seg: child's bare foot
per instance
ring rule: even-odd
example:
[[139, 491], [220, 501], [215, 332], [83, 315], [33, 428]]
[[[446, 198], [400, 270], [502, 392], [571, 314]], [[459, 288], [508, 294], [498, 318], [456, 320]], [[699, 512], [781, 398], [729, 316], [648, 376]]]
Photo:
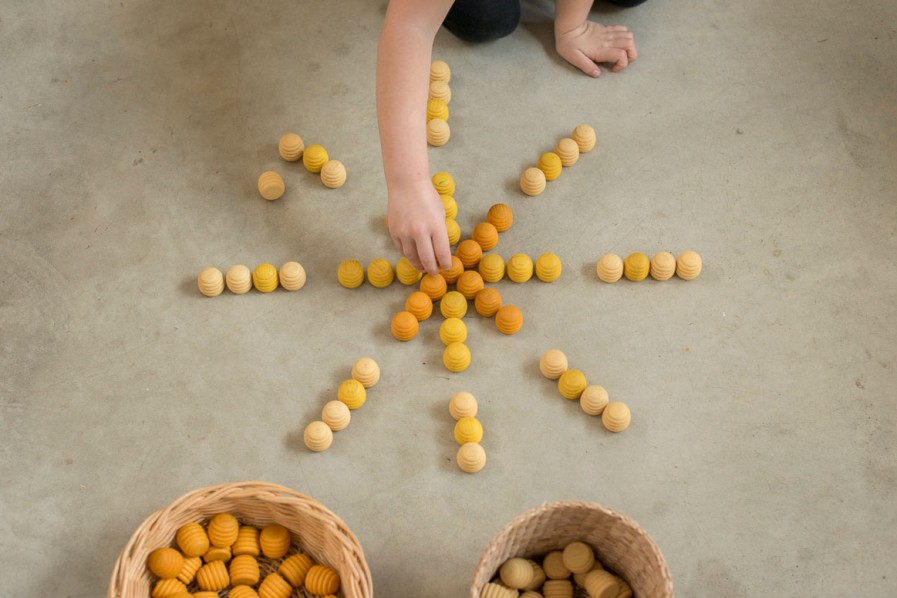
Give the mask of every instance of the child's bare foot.
[[611, 71], [617, 72], [627, 67], [629, 63], [637, 60], [637, 50], [632, 33], [623, 25], [605, 26], [586, 20], [582, 25], [565, 32], [556, 31], [556, 50], [565, 59], [588, 75], [594, 77], [600, 76], [599, 63], [612, 63]]

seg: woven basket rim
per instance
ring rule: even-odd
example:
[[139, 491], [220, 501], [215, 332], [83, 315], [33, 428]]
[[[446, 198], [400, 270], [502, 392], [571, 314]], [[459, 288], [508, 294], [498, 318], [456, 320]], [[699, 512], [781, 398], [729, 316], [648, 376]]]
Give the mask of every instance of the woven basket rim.
[[[495, 569], [489, 566], [490, 561], [494, 561], [495, 555], [507, 541], [512, 532], [531, 520], [556, 510], [579, 509], [586, 509], [598, 511], [605, 515], [618, 521], [623, 525], [636, 530], [647, 540], [651, 556], [659, 567], [665, 583], [665, 596], [674, 597], [673, 583], [667, 562], [653, 538], [636, 522], [629, 517], [611, 508], [599, 503], [584, 501], [568, 501], [545, 502], [520, 514], [503, 526], [493, 538], [481, 556], [475, 568], [469, 594], [469, 598], [480, 598], [481, 589], [476, 586], [477, 578], [484, 569]], [[495, 574], [496, 570], [489, 570], [489, 577]]]
[[358, 538], [339, 516], [317, 500], [290, 488], [274, 483], [259, 481], [243, 481], [226, 483], [198, 488], [184, 494], [160, 509], [150, 514], [132, 534], [116, 561], [110, 580], [107, 598], [120, 598], [121, 589], [127, 579], [128, 567], [130, 561], [139, 550], [143, 539], [154, 529], [174, 514], [185, 510], [185, 506], [197, 504], [198, 499], [206, 500], [236, 492], [244, 491], [262, 495], [266, 493], [301, 505], [312, 510], [322, 518], [334, 524], [351, 550], [361, 570], [363, 598], [371, 598], [373, 594], [371, 573]]

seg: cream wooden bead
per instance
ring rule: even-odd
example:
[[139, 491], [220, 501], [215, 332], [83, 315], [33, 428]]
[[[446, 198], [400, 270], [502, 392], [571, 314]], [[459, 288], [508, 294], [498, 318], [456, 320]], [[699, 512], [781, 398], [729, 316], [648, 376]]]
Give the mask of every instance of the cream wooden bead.
[[529, 196], [536, 196], [540, 194], [545, 190], [546, 184], [546, 177], [542, 170], [536, 167], [532, 167], [524, 170], [520, 178], [519, 184], [522, 192]]
[[575, 128], [571, 136], [578, 146], [580, 153], [586, 153], [592, 150], [596, 143], [596, 134], [593, 128], [589, 125], [585, 124], [581, 124]]
[[607, 253], [600, 258], [596, 267], [597, 275], [600, 280], [606, 283], [615, 283], [622, 277], [624, 268], [622, 259], [617, 255], [613, 253]]
[[585, 573], [590, 572], [595, 561], [594, 551], [591, 546], [582, 542], [574, 542], [567, 545], [564, 549], [562, 555], [564, 564], [573, 574], [580, 573]]
[[449, 411], [451, 415], [456, 421], [463, 417], [475, 417], [478, 411], [478, 404], [476, 399], [473, 394], [465, 391], [461, 391], [452, 396], [449, 402]]
[[551, 380], [557, 380], [568, 368], [568, 361], [566, 355], [558, 349], [552, 349], [544, 352], [540, 359], [540, 371], [542, 375]]
[[213, 267], [207, 267], [200, 272], [197, 279], [197, 284], [200, 292], [207, 297], [214, 297], [220, 295], [224, 288], [224, 279], [221, 271]]
[[605, 408], [602, 414], [602, 423], [606, 429], [612, 432], [619, 432], [625, 430], [630, 425], [631, 419], [631, 413], [629, 408], [625, 403], [619, 402], [610, 402]]
[[676, 259], [671, 253], [663, 251], [654, 254], [651, 259], [650, 264], [650, 274], [653, 279], [660, 281], [665, 281], [669, 279], [675, 274], [676, 266]]
[[585, 588], [585, 579], [588, 573], [595, 570], [599, 570], [604, 569], [600, 561], [596, 560], [593, 564], [589, 572], [574, 574], [574, 582], [578, 587]]
[[532, 582], [533, 576], [533, 570], [529, 562], [522, 558], [512, 558], [507, 561], [500, 567], [499, 574], [502, 582], [509, 587], [515, 589], [521, 589], [528, 586]]
[[607, 391], [601, 385], [589, 385], [583, 391], [580, 397], [580, 405], [583, 411], [588, 414], [594, 416], [601, 415], [608, 404], [609, 400]]
[[341, 401], [337, 400], [327, 402], [323, 408], [321, 418], [324, 423], [334, 432], [340, 431], [346, 428], [350, 424], [351, 416], [351, 412], [347, 405]]
[[328, 160], [321, 168], [320, 172], [321, 180], [325, 187], [333, 189], [341, 187], [344, 185], [347, 179], [347, 172], [343, 163], [338, 160]]
[[559, 550], [548, 553], [543, 560], [542, 567], [547, 578], [553, 580], [559, 580], [568, 579], [571, 574], [568, 568], [564, 565], [563, 558], [563, 552]]
[[433, 118], [427, 122], [426, 132], [427, 138], [427, 142], [430, 146], [437, 147], [444, 146], [450, 140], [451, 134], [451, 130], [447, 121], [440, 118]]
[[376, 361], [369, 357], [362, 357], [356, 361], [352, 368], [351, 377], [361, 383], [365, 389], [370, 388], [377, 384], [381, 374], [379, 366]]
[[252, 277], [249, 268], [241, 264], [230, 266], [227, 272], [225, 278], [228, 289], [235, 294], [246, 294], [252, 287]]
[[330, 427], [324, 421], [315, 421], [308, 424], [304, 431], [304, 442], [307, 448], [314, 452], [322, 452], [326, 450], [331, 446], [333, 439], [333, 433]]
[[448, 64], [441, 60], [436, 60], [431, 63], [430, 72], [430, 81], [433, 82], [438, 81], [448, 83], [451, 78], [451, 70]]
[[257, 185], [259, 194], [266, 200], [273, 201], [282, 197], [285, 191], [285, 185], [282, 177], [277, 173], [273, 171], [265, 171], [259, 176]]
[[696, 278], [700, 275], [702, 268], [702, 260], [700, 255], [693, 251], [685, 251], [678, 256], [676, 266], [676, 273], [679, 278], [683, 280], [692, 280]]
[[303, 141], [299, 135], [292, 133], [288, 133], [281, 137], [278, 144], [278, 150], [281, 157], [286, 161], [295, 162], [302, 158], [305, 146]]
[[432, 81], [429, 86], [428, 100], [431, 99], [439, 99], [443, 101], [447, 104], [451, 102], [452, 94], [450, 87], [446, 81]]
[[578, 144], [572, 138], [563, 138], [558, 141], [554, 151], [559, 156], [564, 167], [568, 167], [574, 165], [579, 159], [580, 152]]
[[456, 458], [456, 462], [461, 470], [467, 473], [476, 473], [482, 470], [486, 463], [486, 454], [484, 448], [478, 443], [471, 442], [463, 444], [459, 447]]
[[298, 262], [292, 261], [288, 261], [282, 265], [279, 271], [279, 277], [280, 285], [288, 291], [297, 291], [304, 287], [307, 278], [305, 270]]

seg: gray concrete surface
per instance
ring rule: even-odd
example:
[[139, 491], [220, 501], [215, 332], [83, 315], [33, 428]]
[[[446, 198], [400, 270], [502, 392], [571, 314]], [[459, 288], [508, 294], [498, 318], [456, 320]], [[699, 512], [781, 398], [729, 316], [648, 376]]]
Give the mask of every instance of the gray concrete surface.
[[[241, 2], [6, 2], [0, 6], [0, 484], [2, 596], [86, 596], [104, 595], [114, 560], [145, 516], [195, 487], [254, 478], [281, 483], [316, 497], [344, 518], [364, 544], [378, 596], [464, 597], [476, 562], [493, 535], [516, 514], [550, 499], [598, 500], [631, 516], [653, 535], [669, 562], [680, 597], [897, 596], [897, 466], [895, 425], [897, 254], [897, 6], [892, 2], [704, 2], [692, 7], [655, 1], [626, 12], [599, 6], [595, 19], [626, 24], [636, 33], [641, 57], [627, 72], [590, 81], [554, 56], [549, 24], [528, 24], [498, 43], [472, 48], [441, 32], [434, 53], [454, 67], [451, 144], [431, 152], [432, 168], [455, 174], [461, 224], [468, 232], [498, 200], [512, 204], [517, 219], [498, 247], [500, 254], [556, 252], [564, 259], [564, 276], [555, 284], [498, 285], [506, 300], [522, 307], [527, 321], [521, 334], [503, 338], [489, 321], [468, 316], [473, 367], [456, 376], [442, 368], [435, 320], [407, 345], [391, 340], [387, 323], [407, 295], [406, 288], [342, 290], [335, 269], [343, 258], [397, 257], [384, 230], [385, 199], [373, 102], [374, 52], [385, 3]], [[329, 453], [312, 455], [301, 445], [301, 432], [362, 354], [379, 360], [384, 379]], [[632, 428], [614, 437], [560, 396], [536, 369], [540, 353], [553, 346], [634, 411]], [[202, 267], [300, 260], [310, 273], [307, 287], [298, 294], [199, 297], [193, 278]], [[700, 250], [706, 269], [696, 282], [601, 285], [592, 270], [601, 253]], [[600, 145], [535, 199], [523, 198], [514, 182], [521, 171], [581, 121], [596, 126]], [[479, 476], [457, 471], [446, 400], [463, 388], [479, 396], [490, 464]], [[276, 139], [292, 129], [348, 164], [350, 182], [337, 192], [276, 156]], [[289, 189], [281, 201], [266, 203], [253, 191], [257, 174], [271, 167], [283, 173]]]

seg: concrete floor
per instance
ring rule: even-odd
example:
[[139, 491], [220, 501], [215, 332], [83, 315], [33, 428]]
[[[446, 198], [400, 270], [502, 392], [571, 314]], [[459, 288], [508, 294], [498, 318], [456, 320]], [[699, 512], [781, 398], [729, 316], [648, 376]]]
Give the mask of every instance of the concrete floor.
[[[374, 55], [385, 2], [6, 2], [0, 14], [0, 398], [0, 555], [3, 596], [102, 596], [118, 553], [145, 516], [195, 487], [256, 478], [288, 485], [323, 501], [350, 525], [364, 545], [378, 596], [464, 597], [481, 551], [508, 520], [545, 500], [577, 499], [601, 502], [631, 516], [653, 535], [667, 558], [680, 596], [897, 596], [897, 405], [897, 262], [897, 3], [704, 2], [692, 9], [656, 1], [626, 12], [598, 6], [596, 20], [625, 23], [636, 33], [641, 58], [629, 70], [590, 81], [554, 56], [550, 24], [527, 24], [499, 43], [472, 48], [441, 32], [434, 53], [453, 67], [452, 142], [431, 152], [432, 169], [455, 174], [462, 227], [468, 232], [498, 200], [515, 208], [515, 226], [500, 239], [499, 254], [556, 252], [565, 260], [558, 283], [499, 284], [505, 299], [525, 310], [523, 332], [504, 338], [488, 320], [468, 316], [474, 365], [456, 376], [442, 368], [436, 320], [408, 345], [393, 341], [387, 324], [409, 291], [404, 288], [344, 290], [335, 281], [341, 259], [397, 258], [383, 226], [385, 198], [374, 109]], [[537, 357], [548, 348], [562, 348], [575, 366], [633, 408], [632, 428], [612, 437], [538, 374]], [[329, 452], [310, 455], [300, 434], [362, 354], [379, 360], [384, 378]], [[310, 278], [302, 292], [202, 298], [194, 288], [201, 267], [288, 261], [301, 260]], [[703, 253], [705, 269], [698, 281], [604, 285], [593, 274], [601, 253], [690, 249]], [[524, 198], [515, 186], [518, 173], [582, 121], [597, 129], [600, 144], [537, 198]], [[476, 477], [457, 471], [446, 400], [459, 389], [479, 396], [490, 464]], [[347, 164], [351, 178], [342, 190], [326, 190], [314, 176], [277, 158], [275, 142], [290, 129]], [[254, 191], [257, 174], [271, 167], [283, 173], [289, 189], [280, 202], [264, 202]]]

